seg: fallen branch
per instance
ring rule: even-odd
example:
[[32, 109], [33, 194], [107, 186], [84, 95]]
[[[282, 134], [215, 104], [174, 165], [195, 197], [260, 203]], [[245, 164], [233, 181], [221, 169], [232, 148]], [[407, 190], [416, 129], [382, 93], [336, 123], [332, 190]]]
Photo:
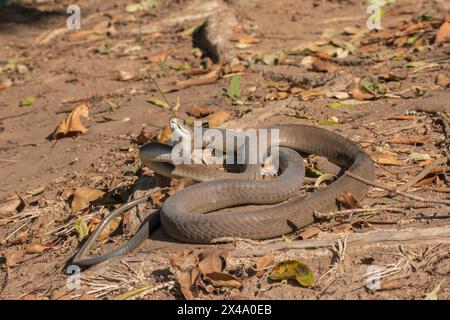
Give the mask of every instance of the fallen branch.
[[256, 246], [246, 249], [237, 249], [229, 253], [234, 258], [254, 256], [263, 256], [271, 250], [276, 251], [296, 249], [312, 249], [328, 247], [332, 247], [337, 241], [341, 241], [346, 238], [347, 245], [352, 244], [357, 244], [364, 245], [376, 243], [400, 243], [439, 240], [440, 243], [446, 242], [450, 242], [450, 225], [423, 229], [415, 229], [406, 231], [390, 230], [383, 230], [365, 233], [352, 233], [341, 236], [337, 236], [327, 239], [316, 239], [287, 242], [279, 242]]
[[450, 200], [445, 200], [437, 199], [439, 200], [428, 199], [413, 195], [387, 187], [372, 181], [370, 181], [353, 173], [346, 171], [346, 175], [352, 178], [368, 185], [386, 190], [410, 199], [422, 202], [429, 203], [441, 204], [450, 205]]
[[324, 219], [328, 220], [334, 217], [339, 216], [351, 216], [355, 214], [373, 212], [380, 211], [401, 212], [406, 208], [424, 208], [437, 207], [433, 204], [427, 203], [401, 203], [397, 204], [381, 205], [367, 208], [360, 208], [344, 210], [337, 211], [333, 211], [325, 213], [316, 212], [314, 214], [317, 219]]

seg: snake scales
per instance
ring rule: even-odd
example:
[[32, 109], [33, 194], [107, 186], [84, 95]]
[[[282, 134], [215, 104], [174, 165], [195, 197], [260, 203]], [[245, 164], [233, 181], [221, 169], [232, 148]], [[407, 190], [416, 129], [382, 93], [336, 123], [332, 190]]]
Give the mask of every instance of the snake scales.
[[[115, 256], [126, 254], [135, 248], [151, 234], [161, 223], [167, 234], [176, 239], [193, 243], [209, 243], [216, 238], [235, 237], [251, 239], [268, 239], [292, 232], [313, 222], [315, 211], [331, 210], [336, 208], [336, 200], [342, 192], [350, 192], [356, 200], [361, 200], [368, 191], [368, 186], [344, 174], [331, 184], [314, 192], [308, 193], [304, 196], [295, 196], [303, 183], [304, 165], [301, 156], [295, 151], [322, 156], [342, 168], [369, 180], [373, 180], [375, 176], [374, 165], [369, 156], [355, 143], [340, 135], [324, 129], [307, 125], [281, 125], [273, 128], [279, 129], [279, 154], [281, 173], [276, 179], [261, 181], [254, 180], [254, 167], [248, 165], [243, 173], [239, 174], [226, 173], [200, 165], [183, 165], [175, 166], [167, 162], [167, 154], [172, 150], [170, 146], [153, 143], [142, 146], [140, 155], [143, 163], [158, 173], [171, 177], [185, 177], [190, 176], [197, 181], [205, 181], [177, 192], [166, 200], [162, 208], [149, 216], [135, 235], [125, 244], [113, 251], [91, 258], [81, 258], [106, 225], [115, 217], [138, 203], [144, 202], [146, 198], [137, 199], [115, 210], [103, 221], [76, 255], [71, 263], [81, 266], [91, 266]], [[277, 204], [256, 210], [228, 213], [215, 211], [219, 209], [245, 204]]]

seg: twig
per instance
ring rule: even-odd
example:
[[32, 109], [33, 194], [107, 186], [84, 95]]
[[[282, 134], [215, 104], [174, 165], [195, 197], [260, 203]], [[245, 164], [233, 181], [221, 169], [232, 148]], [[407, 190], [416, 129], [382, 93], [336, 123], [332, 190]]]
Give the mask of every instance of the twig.
[[141, 62], [147, 74], [152, 82], [155, 86], [159, 94], [163, 99], [165, 102], [169, 107], [170, 111], [174, 114], [175, 114], [175, 112], [174, 108], [169, 101], [165, 95], [160, 88], [158, 84], [151, 74], [147, 67], [146, 66], [143, 60], [141, 60]]
[[173, 287], [175, 283], [174, 281], [169, 281], [169, 282], [158, 285], [157, 286], [153, 285], [149, 285], [136, 289], [133, 290], [120, 295], [114, 300], [127, 300], [134, 297], [134, 298], [150, 293], [152, 293], [158, 290], [165, 288]]
[[399, 188], [399, 190], [404, 191], [405, 191], [427, 176], [429, 174], [436, 168], [439, 166], [447, 163], [448, 159], [447, 157], [443, 157], [436, 160], [430, 164], [425, 167], [421, 172], [408, 182], [404, 185]]
[[422, 208], [437, 207], [433, 204], [415, 203], [398, 203], [400, 204], [381, 205], [372, 207], [364, 208], [349, 209], [345, 210], [337, 211], [333, 211], [325, 213], [315, 212], [314, 214], [317, 219], [330, 219], [337, 216], [351, 216], [354, 214], [365, 213], [370, 212], [381, 211], [402, 212], [404, 208]]
[[428, 199], [413, 195], [400, 191], [390, 188], [366, 179], [355, 174], [351, 172], [347, 171], [346, 175], [354, 179], [371, 186], [383, 189], [413, 200], [429, 203], [433, 203], [440, 204], [450, 205], [450, 200], [438, 200]]
[[[437, 240], [441, 242], [450, 242], [450, 225], [423, 229], [415, 229], [406, 231], [390, 230], [385, 230], [363, 233], [352, 233], [345, 235], [347, 245], [352, 244], [395, 243], [400, 243]], [[231, 252], [230, 256], [234, 258], [253, 256], [264, 256], [268, 251], [273, 250], [307, 249], [331, 247], [335, 244], [338, 239], [343, 239], [342, 235], [327, 239], [316, 239], [288, 242], [282, 241], [264, 245], [254, 246], [250, 249], [237, 249]]]

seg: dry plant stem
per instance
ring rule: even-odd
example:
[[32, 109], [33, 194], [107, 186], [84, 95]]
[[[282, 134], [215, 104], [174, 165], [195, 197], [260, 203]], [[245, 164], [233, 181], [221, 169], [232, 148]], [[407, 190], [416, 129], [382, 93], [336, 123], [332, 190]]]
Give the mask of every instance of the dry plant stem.
[[427, 176], [429, 174], [436, 168], [439, 166], [447, 163], [448, 159], [447, 157], [443, 157], [436, 160], [430, 164], [425, 167], [420, 173], [404, 185], [400, 187], [400, 191], [405, 191]]
[[264, 256], [268, 251], [272, 250], [309, 249], [314, 249], [318, 248], [331, 247], [340, 239], [346, 238], [347, 245], [354, 244], [364, 245], [378, 243], [400, 243], [404, 244], [410, 242], [412, 243], [417, 242], [438, 240], [442, 243], [446, 242], [450, 242], [450, 225], [425, 229], [417, 229], [405, 231], [391, 230], [383, 230], [365, 233], [354, 233], [348, 234], [343, 237], [335, 237], [328, 239], [315, 239], [299, 241], [285, 242], [281, 242], [263, 245], [255, 246], [249, 249], [237, 249], [230, 253], [231, 257], [236, 258], [254, 256]]
[[355, 214], [379, 211], [402, 212], [404, 208], [425, 208], [436, 207], [436, 205], [427, 203], [399, 203], [401, 204], [382, 205], [366, 208], [362, 208], [352, 209], [337, 211], [333, 211], [326, 213], [320, 213], [318, 212], [314, 214], [316, 218], [321, 219], [330, 219], [337, 216], [351, 216]]
[[386, 190], [410, 199], [422, 202], [439, 204], [450, 205], [450, 200], [438, 200], [428, 199], [417, 196], [412, 195], [404, 192], [393, 189], [363, 178], [358, 175], [355, 174], [347, 171], [346, 175], [352, 178], [368, 185]]
[[168, 100], [164, 93], [163, 93], [155, 79], [153, 77], [143, 61], [141, 61], [146, 72], [152, 82], [155, 86], [159, 94], [164, 100], [169, 107], [169, 108], [172, 113], [176, 113], [174, 111], [174, 108]]

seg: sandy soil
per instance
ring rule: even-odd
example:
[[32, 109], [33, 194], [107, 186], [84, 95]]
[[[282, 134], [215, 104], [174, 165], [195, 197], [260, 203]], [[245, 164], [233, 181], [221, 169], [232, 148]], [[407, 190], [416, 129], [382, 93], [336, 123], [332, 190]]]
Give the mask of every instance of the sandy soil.
[[[257, 43], [247, 44], [244, 38], [229, 45], [237, 57], [214, 83], [183, 88], [175, 83], [193, 76], [186, 66], [197, 69], [209, 61], [196, 55], [189, 30], [202, 22], [203, 18], [186, 20], [151, 33], [142, 31], [172, 17], [187, 15], [193, 1], [159, 0], [156, 7], [131, 13], [125, 11], [129, 1], [117, 0], [104, 2], [79, 0], [82, 11], [82, 31], [71, 31], [64, 28], [67, 16], [64, 11], [51, 12], [52, 7], [42, 9], [0, 8], [0, 209], [5, 210], [4, 200], [19, 195], [22, 203], [14, 213], [0, 212], [0, 299], [47, 299], [86, 298], [111, 299], [149, 283], [160, 287], [133, 298], [146, 299], [177, 299], [183, 297], [169, 255], [183, 250], [206, 247], [172, 241], [161, 228], [134, 252], [83, 271], [81, 288], [67, 288], [66, 268], [80, 244], [75, 227], [81, 216], [90, 225], [119, 203], [126, 201], [134, 185], [143, 175], [152, 181], [152, 172], [138, 166], [136, 150], [143, 141], [141, 131], [155, 133], [167, 125], [171, 112], [146, 101], [151, 96], [161, 98], [143, 69], [143, 60], [172, 104], [179, 102], [178, 116], [189, 119], [188, 111], [195, 105], [208, 108], [210, 112], [227, 111], [231, 118], [227, 125], [264, 127], [282, 123], [314, 124], [331, 130], [359, 143], [377, 163], [377, 183], [399, 189], [436, 159], [449, 155], [449, 140], [442, 125], [450, 119], [450, 91], [445, 81], [450, 75], [450, 44], [435, 44], [435, 37], [450, 8], [446, 1], [405, 0], [386, 7], [380, 33], [366, 29], [366, 8], [361, 1], [288, 0], [230, 1], [229, 7], [242, 25], [236, 36], [251, 35]], [[302, 260], [315, 273], [315, 286], [306, 289], [291, 281], [275, 282], [268, 279], [270, 272], [258, 278], [251, 271], [259, 257], [252, 257], [252, 247], [265, 245], [240, 240], [230, 244], [208, 246], [228, 249], [227, 269], [243, 283], [239, 288], [215, 288], [199, 293], [202, 299], [238, 298], [259, 299], [422, 299], [432, 291], [441, 299], [449, 299], [450, 246], [447, 238], [401, 243], [347, 244], [344, 252], [331, 248], [276, 250], [273, 264], [290, 259]], [[449, 226], [449, 206], [432, 204], [427, 208], [403, 208], [399, 213], [381, 211], [373, 215], [353, 215], [315, 223], [315, 238], [335, 237], [384, 229], [397, 231]], [[440, 165], [441, 170], [427, 175], [423, 183], [409, 189], [411, 194], [429, 199], [449, 199], [448, 167]], [[80, 119], [88, 132], [58, 140], [49, 139], [61, 120], [80, 104], [89, 105], [89, 117]], [[355, 93], [353, 86], [359, 80], [381, 83], [384, 88], [362, 103], [346, 106], [325, 92]], [[103, 203], [96, 203], [78, 212], [72, 212], [71, 205], [74, 189], [87, 186], [106, 192]], [[407, 199], [373, 187], [362, 205], [396, 202], [404, 205]], [[132, 231], [120, 228], [96, 248], [98, 252], [117, 246], [131, 236]], [[378, 290], [368, 290], [366, 273], [371, 265], [387, 271]], [[240, 72], [240, 103], [234, 103], [226, 94], [232, 73]], [[425, 143], [401, 144], [387, 142], [394, 136], [408, 137], [425, 136]], [[339, 70], [308, 66], [307, 54]], [[133, 79], [119, 82], [114, 75], [118, 70], [134, 75]], [[348, 55], [344, 49], [359, 33], [362, 37]], [[37, 97], [30, 106], [19, 106], [20, 101], [30, 96]], [[414, 154], [423, 154], [432, 160], [414, 161]], [[164, 62], [154, 62], [156, 55], [168, 55]], [[302, 230], [288, 237], [300, 242]], [[338, 46], [346, 56], [334, 59]], [[156, 210], [150, 203], [141, 214]], [[338, 120], [338, 124], [323, 124], [329, 119]], [[248, 254], [232, 255], [236, 249]], [[134, 229], [140, 221], [128, 222]]]

